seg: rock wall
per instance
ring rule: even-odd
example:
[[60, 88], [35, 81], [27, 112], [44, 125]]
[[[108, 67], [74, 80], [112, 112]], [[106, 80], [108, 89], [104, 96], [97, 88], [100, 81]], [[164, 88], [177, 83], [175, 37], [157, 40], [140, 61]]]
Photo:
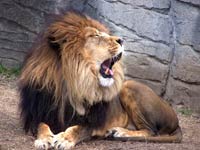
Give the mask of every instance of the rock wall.
[[92, 17], [97, 19], [109, 26], [114, 34], [121, 36], [125, 41], [126, 57], [125, 55], [126, 73], [127, 78], [131, 78], [143, 82], [153, 88], [157, 93], [165, 98], [178, 104], [182, 103], [191, 107], [200, 112], [200, 0], [56, 0], [0, 0], [0, 62], [9, 67], [20, 65], [27, 51], [33, 43], [39, 32], [45, 27], [46, 21], [51, 14], [59, 14], [65, 10], [74, 9], [85, 13]]

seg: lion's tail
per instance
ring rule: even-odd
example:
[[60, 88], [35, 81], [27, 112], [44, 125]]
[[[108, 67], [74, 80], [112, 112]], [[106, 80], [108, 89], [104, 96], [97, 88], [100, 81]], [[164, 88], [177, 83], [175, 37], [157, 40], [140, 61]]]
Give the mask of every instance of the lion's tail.
[[111, 140], [126, 141], [131, 141], [146, 142], [164, 143], [180, 143], [182, 140], [182, 132], [180, 127], [179, 127], [170, 135], [163, 135], [157, 136], [141, 137], [118, 137]]

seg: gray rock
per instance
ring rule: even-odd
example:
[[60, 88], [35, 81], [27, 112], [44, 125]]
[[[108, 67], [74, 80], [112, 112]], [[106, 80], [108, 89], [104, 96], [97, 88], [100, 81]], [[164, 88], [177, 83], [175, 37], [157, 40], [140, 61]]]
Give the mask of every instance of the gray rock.
[[175, 53], [175, 57], [173, 62], [172, 71], [172, 75], [173, 77], [182, 81], [185, 82], [192, 84], [199, 84], [200, 86], [200, 56], [198, 53], [191, 49], [191, 47], [187, 46], [181, 46], [177, 45]]
[[18, 61], [13, 59], [5, 58], [0, 57], [0, 63], [5, 67], [13, 68], [17, 68], [20, 67], [21, 62]]
[[[167, 87], [166, 94], [166, 99], [170, 100], [176, 103], [177, 104], [183, 104], [187, 106], [193, 106], [195, 102], [196, 107], [200, 108], [199, 100], [200, 94], [200, 86], [198, 85], [192, 84], [188, 84], [178, 80], [176, 80], [170, 77], [168, 83], [169, 83]], [[198, 103], [197, 101], [198, 99]]]
[[49, 14], [59, 14], [63, 11], [68, 9], [71, 5], [67, 5], [71, 2], [68, 0], [61, 0], [57, 1], [51, 0], [45, 0], [41, 1], [37, 0], [1, 0], [0, 3], [0, 62], [7, 67], [13, 67], [21, 65], [26, 54], [28, 52], [34, 41], [42, 38], [37, 36], [42, 30], [45, 26], [49, 19]]
[[[73, 0], [62, 0], [57, 1], [53, 0], [14, 0], [15, 3], [19, 5], [25, 9], [29, 9], [30, 11], [34, 11], [39, 13], [37, 14], [43, 14], [41, 15], [48, 14], [59, 14], [68, 9], [70, 9], [71, 5]], [[79, 1], [79, 5], [81, 6], [80, 0], [74, 0], [75, 1]]]
[[164, 64], [168, 64], [170, 61], [171, 57], [171, 53], [172, 53], [170, 48], [167, 46], [161, 43], [155, 43], [144, 39], [136, 42], [132, 42], [128, 41], [126, 49], [127, 51], [131, 51], [135, 53], [138, 53], [147, 55], [148, 57], [152, 57], [158, 61]]
[[110, 3], [106, 1], [102, 0], [98, 0], [100, 1], [89, 1], [88, 4], [94, 11], [95, 9], [97, 14], [92, 16], [98, 16], [104, 20], [111, 22], [118, 26], [121, 26], [130, 30], [139, 36], [143, 38], [146, 38], [150, 40], [166, 43], [169, 43], [169, 40], [171, 36], [172, 28], [168, 16], [152, 11], [141, 8], [136, 8], [131, 5], [122, 3]]
[[111, 4], [116, 3], [120, 3], [135, 6], [133, 7], [137, 7], [137, 6], [150, 9], [155, 8], [162, 9], [166, 9], [170, 8], [170, 0], [105, 0], [106, 2], [110, 2]]
[[[69, 0], [71, 1], [67, 4], [69, 7], [69, 9], [71, 9], [81, 12], [83, 12], [85, 8], [85, 3], [86, 5], [88, 0]], [[93, 14], [93, 12], [92, 12], [88, 14]], [[66, 0], [62, 0], [64, 1]], [[65, 4], [64, 6], [66, 6]]]
[[[175, 29], [178, 41], [179, 42], [184, 45], [190, 45], [194, 47], [197, 51], [200, 51], [200, 8], [197, 8], [187, 4], [179, 2], [174, 2], [173, 5], [174, 16], [175, 25], [176, 25]], [[184, 12], [183, 14], [183, 10], [184, 8]]]
[[168, 66], [157, 61], [155, 58], [147, 56], [148, 55], [135, 53], [130, 53], [126, 52], [125, 60], [125, 64], [127, 69], [127, 74], [130, 76], [138, 78], [142, 78], [147, 80], [151, 80], [157, 82], [165, 82], [166, 76], [166, 75], [168, 72]]
[[42, 13], [40, 16], [36, 13], [35, 12], [28, 9], [23, 8], [22, 6], [17, 3], [16, 3], [13, 1], [6, 0], [2, 0], [0, 6], [1, 14], [0, 12], [0, 17], [1, 19], [6, 21], [10, 23], [10, 24], [14, 24], [20, 28], [28, 32], [35, 33], [35, 34], [39, 33], [42, 27], [42, 24], [44, 24], [44, 20], [42, 18]]
[[147, 40], [138, 36], [130, 30], [129, 30], [126, 28], [113, 24], [113, 23], [106, 22], [107, 24], [109, 23], [109, 25], [112, 30], [113, 34], [118, 36], [124, 39], [125, 50], [131, 52], [148, 55], [150, 57], [154, 57], [159, 61], [165, 64], [167, 64], [171, 61], [172, 53], [171, 48], [167, 45], [157, 42], [152, 42], [154, 41]]
[[8, 49], [1, 49], [0, 54], [0, 55], [2, 58], [6, 58], [15, 60], [19, 62], [22, 62], [24, 58], [24, 56], [23, 58], [24, 54], [22, 52], [10, 50]]
[[163, 64], [158, 61], [153, 57], [149, 57], [148, 55], [135, 53], [129, 53], [127, 52], [124, 60], [126, 69], [126, 75], [130, 77], [142, 80], [146, 80], [157, 83], [159, 84], [160, 90], [157, 90], [158, 94], [161, 94], [163, 91], [164, 87], [166, 83], [167, 76], [168, 74], [169, 68], [168, 66]]
[[198, 6], [200, 6], [200, 1], [198, 0], [177, 0], [183, 2], [184, 2]]

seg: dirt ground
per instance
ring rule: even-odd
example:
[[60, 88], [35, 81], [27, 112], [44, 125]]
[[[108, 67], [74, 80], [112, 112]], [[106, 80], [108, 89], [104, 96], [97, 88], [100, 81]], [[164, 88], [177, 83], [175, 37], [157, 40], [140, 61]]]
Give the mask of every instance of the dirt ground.
[[[18, 104], [19, 100], [16, 83], [16, 78], [10, 79], [0, 76], [0, 150], [30, 150], [34, 149], [33, 144], [35, 138], [30, 135], [25, 135], [22, 129], [19, 118]], [[95, 140], [81, 143], [74, 148], [76, 150], [173, 150], [200, 150], [200, 118], [196, 117], [192, 115], [188, 116], [180, 114], [178, 115], [180, 122], [180, 126], [182, 127], [183, 135], [183, 140], [181, 144], [174, 144], [176, 143], [168, 144], [149, 143], [133, 142], [124, 142], [99, 140]]]

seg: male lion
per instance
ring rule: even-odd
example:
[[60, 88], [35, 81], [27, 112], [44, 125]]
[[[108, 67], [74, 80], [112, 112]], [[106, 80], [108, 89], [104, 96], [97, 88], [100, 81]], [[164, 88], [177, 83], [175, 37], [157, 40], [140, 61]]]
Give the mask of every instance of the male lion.
[[140, 83], [133, 81], [124, 81], [124, 76], [121, 62], [121, 58], [123, 51], [123, 40], [118, 37], [109, 35], [108, 29], [98, 22], [86, 16], [70, 12], [49, 27], [46, 32], [42, 41], [27, 57], [20, 77], [20, 90], [21, 98], [20, 109], [25, 131], [30, 131], [34, 134], [37, 134], [37, 139], [34, 146], [38, 149], [46, 149], [51, 148], [60, 149], [69, 149], [74, 146], [79, 142], [94, 137], [105, 137], [117, 140], [128, 140], [158, 142], [181, 142], [182, 136], [177, 117], [174, 111], [166, 102], [161, 99], [148, 87]]

